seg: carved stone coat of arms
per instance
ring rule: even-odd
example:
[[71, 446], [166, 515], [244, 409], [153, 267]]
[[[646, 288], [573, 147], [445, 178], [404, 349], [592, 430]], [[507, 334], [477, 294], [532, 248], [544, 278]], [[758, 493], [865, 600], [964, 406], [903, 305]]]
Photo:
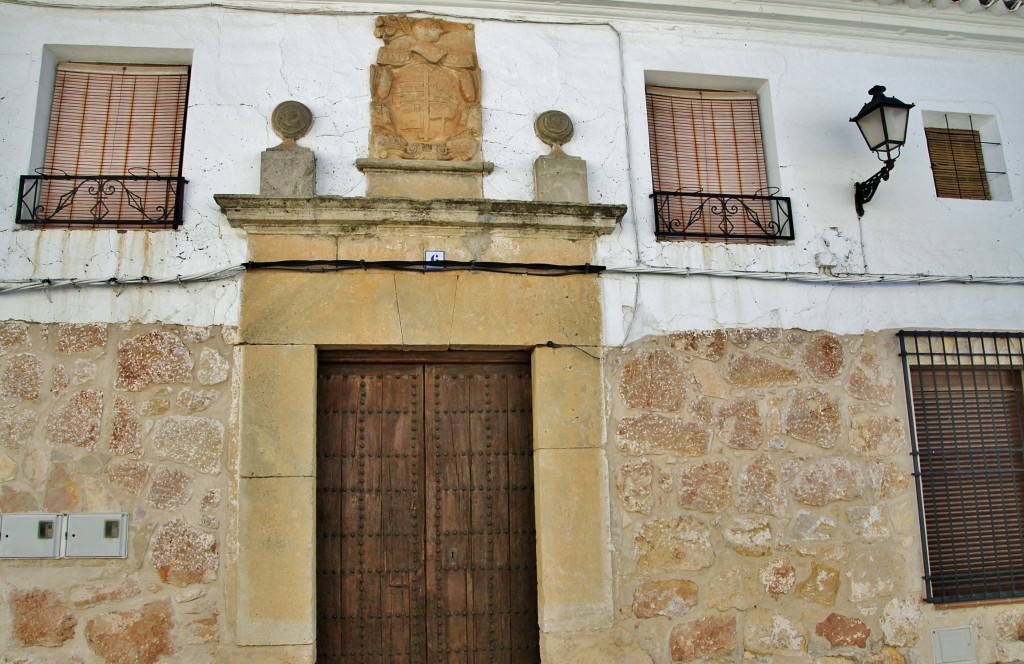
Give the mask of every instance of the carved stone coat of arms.
[[453, 160], [464, 161], [479, 160], [481, 128], [480, 93], [480, 72], [476, 55], [473, 26], [428, 18], [412, 18], [402, 15], [377, 17], [374, 34], [386, 44], [379, 49], [376, 64], [371, 66], [371, 126], [370, 157], [380, 159]]

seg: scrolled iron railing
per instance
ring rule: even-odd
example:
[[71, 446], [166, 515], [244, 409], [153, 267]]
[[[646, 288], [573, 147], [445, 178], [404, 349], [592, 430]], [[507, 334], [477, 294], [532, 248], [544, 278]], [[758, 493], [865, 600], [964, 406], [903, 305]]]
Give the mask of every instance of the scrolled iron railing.
[[651, 195], [655, 205], [656, 235], [658, 239], [675, 239], [680, 238], [714, 240], [734, 240], [767, 242], [793, 240], [794, 236], [790, 198], [773, 195], [753, 195], [695, 192], [656, 191]]
[[92, 175], [46, 174], [37, 171], [37, 175], [24, 175], [20, 177], [19, 196], [16, 223], [44, 227], [93, 226], [119, 228], [138, 228], [142, 227], [177, 228], [182, 223], [184, 186], [187, 181], [180, 176], [138, 175], [131, 173], [124, 175]]

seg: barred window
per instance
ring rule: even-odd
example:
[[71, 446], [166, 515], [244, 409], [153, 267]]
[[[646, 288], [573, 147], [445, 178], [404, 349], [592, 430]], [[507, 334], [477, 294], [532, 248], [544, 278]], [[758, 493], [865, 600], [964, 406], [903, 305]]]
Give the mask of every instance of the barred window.
[[1024, 334], [997, 333], [900, 332], [906, 380], [921, 522], [927, 599], [938, 604], [1024, 596], [1024, 411], [1021, 372], [1024, 367]]
[[62, 62], [57, 67], [43, 166], [23, 184], [19, 221], [63, 225], [175, 225], [180, 221], [181, 163], [189, 78], [188, 66], [106, 64]]
[[770, 242], [777, 238], [792, 239], [788, 202], [781, 221], [777, 202], [773, 202], [767, 176], [757, 95], [753, 93], [682, 89], [648, 86], [646, 90], [647, 113], [657, 226], [656, 233], [660, 239], [684, 238], [708, 241]]

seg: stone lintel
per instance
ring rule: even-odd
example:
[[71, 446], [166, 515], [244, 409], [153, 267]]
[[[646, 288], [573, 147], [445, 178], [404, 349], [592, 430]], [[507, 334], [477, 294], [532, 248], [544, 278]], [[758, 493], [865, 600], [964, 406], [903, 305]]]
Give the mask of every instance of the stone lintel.
[[422, 199], [451, 198], [483, 198], [483, 177], [494, 170], [493, 163], [481, 161], [444, 161], [401, 159], [358, 159], [355, 166], [367, 176], [367, 195], [371, 197], [394, 197]]
[[600, 344], [600, 287], [597, 275], [578, 275], [554, 279], [550, 277], [443, 271], [401, 274], [373, 269], [319, 273], [256, 270], [244, 275], [240, 332], [246, 343], [264, 345], [287, 344], [315, 345], [323, 347], [372, 348], [428, 347], [435, 348], [527, 348], [550, 341], [561, 344], [593, 345]]
[[489, 231], [503, 233], [510, 237], [528, 237], [542, 235], [572, 239], [593, 239], [611, 233], [626, 211], [626, 207], [619, 205], [490, 200], [486, 199], [446, 199], [424, 200], [408, 198], [377, 198], [322, 196], [305, 198], [281, 198], [223, 194], [214, 196], [232, 227], [241, 228], [250, 234], [299, 235], [340, 235], [428, 232], [440, 233]]

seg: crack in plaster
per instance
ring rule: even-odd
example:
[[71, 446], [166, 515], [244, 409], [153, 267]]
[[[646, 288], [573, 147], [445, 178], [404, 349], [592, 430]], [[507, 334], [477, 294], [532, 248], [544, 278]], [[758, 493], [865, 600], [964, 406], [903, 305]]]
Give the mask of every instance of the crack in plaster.
[[392, 285], [394, 292], [395, 307], [398, 320], [401, 344], [404, 346], [406, 342], [404, 327], [404, 319], [402, 313], [400, 301], [400, 296], [397, 278], [397, 274], [392, 274]]

